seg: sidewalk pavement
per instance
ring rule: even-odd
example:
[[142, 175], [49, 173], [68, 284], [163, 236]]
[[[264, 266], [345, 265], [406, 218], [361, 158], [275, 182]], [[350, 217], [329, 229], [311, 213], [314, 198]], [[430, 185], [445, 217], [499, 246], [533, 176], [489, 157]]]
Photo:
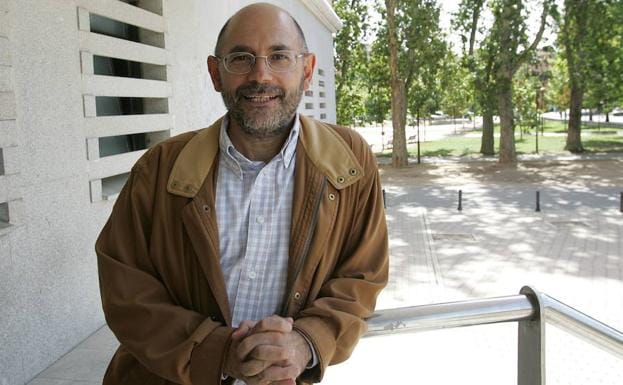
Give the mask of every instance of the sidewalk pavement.
[[[391, 254], [391, 277], [389, 287], [380, 295], [378, 308], [387, 308], [517, 294], [522, 286], [529, 285], [619, 330], [623, 330], [623, 215], [619, 210], [619, 188], [596, 188], [577, 191], [563, 186], [540, 189], [541, 211], [535, 212], [536, 186], [520, 185], [497, 187], [474, 185], [444, 187], [430, 186], [386, 186]], [[516, 384], [517, 364], [517, 323], [509, 323], [364, 339], [349, 361], [328, 370], [326, 384], [360, 383], [439, 384]], [[548, 384], [623, 384], [623, 360], [608, 354], [550, 325], [546, 329], [546, 376]], [[463, 191], [462, 212], [457, 211], [459, 188]]]
[[[387, 185], [387, 218], [390, 231], [390, 283], [378, 300], [378, 309], [517, 294], [522, 286], [529, 285], [619, 330], [623, 330], [623, 215], [619, 210], [619, 188], [609, 187], [591, 188], [575, 191], [563, 186], [541, 189], [541, 212], [535, 212], [535, 186], [522, 184], [504, 187], [473, 185], [447, 187]], [[351, 358], [345, 363], [329, 368], [322, 384], [379, 383], [418, 384], [460, 384], [495, 385], [516, 384], [517, 362], [517, 323], [508, 323], [363, 339]], [[623, 361], [579, 340], [549, 325], [546, 330], [547, 384], [623, 384]], [[33, 380], [30, 385], [83, 385], [99, 383], [116, 344], [114, 337], [105, 326]], [[457, 211], [457, 189], [463, 190], [463, 211]]]

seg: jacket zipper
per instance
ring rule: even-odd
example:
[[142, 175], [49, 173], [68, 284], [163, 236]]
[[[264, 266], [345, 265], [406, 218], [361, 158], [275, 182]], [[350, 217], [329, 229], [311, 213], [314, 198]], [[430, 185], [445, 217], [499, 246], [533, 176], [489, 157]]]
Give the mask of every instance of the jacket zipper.
[[322, 197], [326, 188], [326, 177], [323, 177], [321, 186], [320, 191], [317, 198], [312, 216], [312, 222], [310, 227], [306, 238], [304, 247], [300, 257], [297, 262], [294, 275], [292, 281], [292, 287], [288, 288], [289, 292], [286, 302], [284, 304], [282, 311], [283, 316], [288, 315], [287, 311], [292, 298], [292, 294], [294, 285], [301, 271], [308, 254], [311, 244], [312, 237], [318, 220], [318, 216], [320, 205], [322, 201]]

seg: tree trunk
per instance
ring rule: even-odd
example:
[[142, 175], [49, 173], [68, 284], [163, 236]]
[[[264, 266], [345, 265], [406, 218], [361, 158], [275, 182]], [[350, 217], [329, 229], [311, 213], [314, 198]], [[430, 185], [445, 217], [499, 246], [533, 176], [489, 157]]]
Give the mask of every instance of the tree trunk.
[[398, 81], [397, 85], [392, 87], [392, 113], [393, 135], [392, 166], [397, 167], [403, 167], [408, 165], [408, 153], [406, 143], [406, 133], [405, 129], [406, 123], [406, 95], [403, 81]]
[[484, 155], [494, 155], [494, 127], [493, 114], [490, 112], [484, 112], [483, 114], [482, 133], [482, 137], [480, 153]]
[[513, 114], [512, 91], [512, 79], [504, 79], [500, 82], [498, 96], [498, 108], [500, 116], [500, 139], [499, 162], [502, 163], [515, 163], [517, 160], [514, 136], [514, 121]]
[[498, 107], [500, 118], [500, 140], [499, 163], [516, 163], [517, 159], [514, 134], [513, 101], [513, 77], [522, 64], [527, 61], [531, 53], [535, 51], [544, 33], [548, 14], [552, 1], [543, 1], [543, 8], [540, 19], [539, 29], [531, 44], [521, 52], [516, 52], [519, 46], [517, 40], [513, 38], [514, 34], [519, 33], [517, 29], [517, 20], [521, 19], [521, 12], [517, 5], [518, 1], [501, 1], [501, 12], [497, 14], [494, 24], [499, 28], [497, 39], [498, 49], [495, 56], [494, 72]]
[[408, 165], [408, 154], [406, 144], [405, 123], [406, 125], [406, 95], [404, 82], [399, 79], [398, 72], [398, 60], [397, 41], [395, 16], [396, 0], [385, 0], [387, 11], [387, 16], [390, 58], [391, 88], [391, 106], [392, 114], [393, 136], [392, 163], [393, 167], [402, 167]]
[[584, 151], [581, 141], [581, 111], [583, 100], [585, 79], [584, 79], [586, 68], [583, 56], [589, 54], [585, 51], [585, 47], [587, 36], [587, 24], [589, 0], [566, 0], [564, 21], [562, 30], [563, 42], [565, 49], [565, 56], [567, 60], [570, 90], [570, 100], [567, 138], [565, 149], [573, 153], [579, 153]]
[[573, 153], [580, 153], [584, 151], [581, 140], [581, 112], [583, 97], [583, 90], [579, 87], [571, 87], [570, 104], [567, 139], [565, 149]]

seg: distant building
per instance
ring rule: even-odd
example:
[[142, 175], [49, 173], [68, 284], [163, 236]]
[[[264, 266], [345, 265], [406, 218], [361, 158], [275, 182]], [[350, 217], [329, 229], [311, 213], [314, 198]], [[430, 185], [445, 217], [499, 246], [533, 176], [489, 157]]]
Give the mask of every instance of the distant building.
[[[155, 0], [0, 0], [0, 385], [22, 385], [105, 323], [100, 302], [94, 241], [108, 215], [133, 163], [150, 147], [162, 139], [187, 131], [205, 127], [225, 112], [219, 93], [213, 91], [205, 60], [212, 51], [220, 27], [232, 13], [253, 1]], [[309, 48], [317, 54], [318, 64], [312, 89], [306, 92], [300, 107], [300, 113], [331, 122], [335, 122], [335, 103], [332, 34], [342, 25], [326, 0], [271, 1], [283, 7], [298, 19], [307, 36]]]
[[529, 64], [529, 70], [532, 76], [537, 76], [541, 81], [545, 83], [551, 76], [551, 68], [554, 63], [556, 59], [557, 54], [554, 48], [550, 46], [546, 46], [536, 50], [535, 55], [533, 59]]

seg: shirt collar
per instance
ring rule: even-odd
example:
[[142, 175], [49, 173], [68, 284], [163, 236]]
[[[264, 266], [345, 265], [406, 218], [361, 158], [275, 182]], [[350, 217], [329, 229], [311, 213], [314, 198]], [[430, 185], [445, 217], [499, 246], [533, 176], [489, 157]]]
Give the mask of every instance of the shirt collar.
[[[222, 158], [227, 166], [239, 177], [242, 178], [242, 169], [253, 168], [257, 168], [258, 164], [263, 163], [249, 160], [236, 149], [231, 140], [227, 132], [227, 128], [229, 123], [229, 116], [226, 114], [221, 123], [219, 139], [219, 148], [223, 156]], [[298, 112], [295, 117], [295, 122], [286, 141], [280, 151], [270, 162], [280, 157], [283, 161], [284, 168], [288, 168], [294, 158], [301, 125]]]

